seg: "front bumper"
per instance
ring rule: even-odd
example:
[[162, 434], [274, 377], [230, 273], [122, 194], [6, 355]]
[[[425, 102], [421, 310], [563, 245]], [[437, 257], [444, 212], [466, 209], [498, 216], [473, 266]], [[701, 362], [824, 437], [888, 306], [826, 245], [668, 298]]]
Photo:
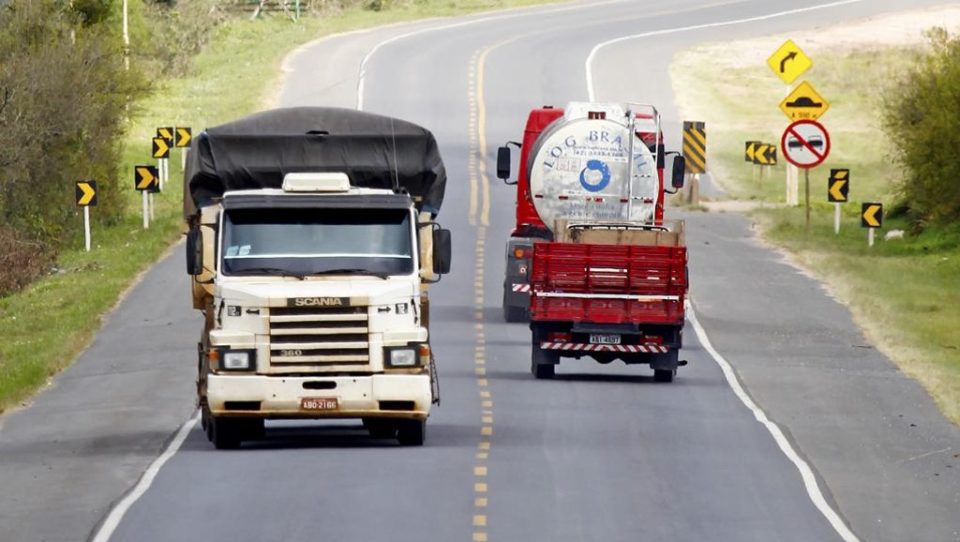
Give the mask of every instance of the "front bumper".
[[[228, 416], [270, 418], [355, 418], [367, 417], [425, 419], [429, 414], [432, 396], [429, 375], [399, 375], [286, 377], [275, 376], [211, 374], [207, 379], [207, 400], [210, 411], [214, 416]], [[303, 410], [300, 403], [302, 398], [337, 398], [339, 406], [336, 410]], [[412, 402], [412, 408], [400, 410], [381, 402]], [[313, 389], [322, 384], [329, 389]]]

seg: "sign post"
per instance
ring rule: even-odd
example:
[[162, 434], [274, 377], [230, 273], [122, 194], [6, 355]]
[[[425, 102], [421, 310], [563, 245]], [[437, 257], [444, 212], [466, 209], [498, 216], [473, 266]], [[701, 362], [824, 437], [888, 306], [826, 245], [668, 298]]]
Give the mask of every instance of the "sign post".
[[154, 193], [160, 191], [159, 182], [159, 173], [156, 167], [148, 165], [139, 165], [134, 167], [134, 181], [135, 189], [141, 192], [142, 198], [143, 225], [144, 229], [148, 229], [152, 215], [152, 210], [150, 196]]
[[698, 122], [684, 121], [683, 126], [683, 153], [687, 166], [687, 172], [692, 174], [692, 181], [689, 188], [688, 197], [688, 203], [695, 205], [699, 204], [699, 187], [700, 175], [706, 172], [707, 154], [706, 155], [707, 140], [704, 122]]
[[849, 189], [850, 173], [849, 169], [831, 169], [828, 185], [828, 201], [834, 203], [834, 228], [835, 234], [839, 234], [840, 229], [841, 209], [841, 204], [848, 201]]
[[861, 226], [868, 229], [868, 246], [872, 247], [874, 243], [875, 230], [882, 227], [883, 215], [883, 207], [882, 203], [863, 203], [861, 214]]
[[793, 123], [786, 129], [781, 139], [781, 150], [786, 160], [797, 167], [805, 170], [805, 192], [806, 196], [805, 207], [805, 232], [809, 235], [810, 223], [810, 203], [809, 170], [822, 164], [830, 153], [831, 145], [829, 134], [824, 126], [815, 121], [809, 120], [802, 120]]
[[[786, 85], [790, 85], [813, 66], [813, 62], [793, 40], [788, 40], [767, 59], [767, 64], [773, 73], [783, 81]], [[797, 169], [788, 164], [786, 168], [785, 186], [786, 190], [785, 200], [787, 205], [798, 205]], [[800, 120], [791, 118], [791, 121]]]
[[190, 143], [192, 140], [192, 128], [188, 127], [176, 127], [175, 130], [173, 143], [176, 148], [182, 149], [181, 154], [181, 168], [185, 170], [187, 157], [189, 150]]
[[91, 249], [91, 241], [90, 206], [97, 206], [97, 182], [93, 180], [77, 181], [75, 190], [76, 204], [83, 208], [85, 249], [88, 253]]

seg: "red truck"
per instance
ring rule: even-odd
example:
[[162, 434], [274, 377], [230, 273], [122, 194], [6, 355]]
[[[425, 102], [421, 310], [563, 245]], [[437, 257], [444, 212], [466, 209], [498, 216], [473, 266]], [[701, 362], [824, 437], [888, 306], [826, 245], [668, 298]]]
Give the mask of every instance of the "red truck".
[[[512, 143], [498, 149], [498, 177], [507, 181], [510, 176], [510, 144], [521, 147], [517, 192], [517, 225], [508, 241], [504, 290], [504, 315], [509, 322], [529, 319], [532, 333], [532, 372], [536, 378], [551, 378], [561, 356], [580, 358], [587, 355], [604, 364], [619, 359], [629, 364], [650, 364], [656, 381], [671, 382], [678, 368], [687, 288], [687, 258], [682, 221], [664, 221], [664, 197], [683, 186], [685, 164], [682, 156], [664, 151], [659, 113], [650, 105], [572, 103], [565, 110], [546, 107], [530, 111], [522, 144]], [[664, 186], [664, 167], [668, 156], [672, 158], [670, 192]]]

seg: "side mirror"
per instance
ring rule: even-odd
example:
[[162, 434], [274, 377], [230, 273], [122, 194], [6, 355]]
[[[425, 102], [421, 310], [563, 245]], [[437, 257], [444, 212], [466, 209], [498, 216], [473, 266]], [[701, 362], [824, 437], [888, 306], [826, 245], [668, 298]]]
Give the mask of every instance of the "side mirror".
[[683, 188], [685, 179], [685, 158], [681, 155], [674, 156], [672, 167], [671, 184], [674, 189], [678, 190]]
[[450, 230], [440, 228], [433, 230], [433, 272], [439, 275], [445, 274], [450, 272], [452, 257], [452, 242]]
[[201, 232], [199, 227], [193, 227], [188, 231], [186, 241], [186, 259], [187, 273], [192, 276], [197, 276], [203, 273], [203, 256]]
[[497, 157], [497, 177], [505, 181], [509, 179], [511, 172], [511, 152], [509, 146], [503, 146], [498, 148]]

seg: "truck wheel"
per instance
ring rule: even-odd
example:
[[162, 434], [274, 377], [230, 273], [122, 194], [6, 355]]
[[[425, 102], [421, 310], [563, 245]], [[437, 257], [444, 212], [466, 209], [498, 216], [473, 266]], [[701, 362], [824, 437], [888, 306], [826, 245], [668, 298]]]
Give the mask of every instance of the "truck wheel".
[[531, 371], [536, 379], [552, 379], [555, 375], [555, 364], [539, 364], [534, 360], [531, 367]]
[[391, 439], [397, 437], [397, 425], [393, 422], [387, 420], [372, 418], [363, 418], [362, 421], [364, 426], [368, 431], [372, 438], [381, 439]]
[[527, 311], [521, 307], [504, 305], [503, 308], [504, 320], [509, 323], [518, 323], [527, 322], [529, 318]]
[[676, 373], [676, 369], [668, 370], [662, 370], [658, 369], [654, 371], [654, 378], [655, 382], [664, 383], [669, 383], [673, 381]]
[[240, 425], [234, 419], [212, 416], [209, 423], [211, 430], [211, 440], [217, 450], [228, 449], [236, 449], [240, 447], [241, 439]]
[[399, 443], [404, 446], [422, 446], [425, 440], [426, 424], [426, 420], [403, 420], [397, 428], [396, 432]]
[[525, 322], [529, 320], [528, 310], [522, 307], [510, 305], [508, 301], [508, 293], [507, 286], [505, 283], [504, 287], [502, 304], [504, 320], [509, 323], [516, 323]]

